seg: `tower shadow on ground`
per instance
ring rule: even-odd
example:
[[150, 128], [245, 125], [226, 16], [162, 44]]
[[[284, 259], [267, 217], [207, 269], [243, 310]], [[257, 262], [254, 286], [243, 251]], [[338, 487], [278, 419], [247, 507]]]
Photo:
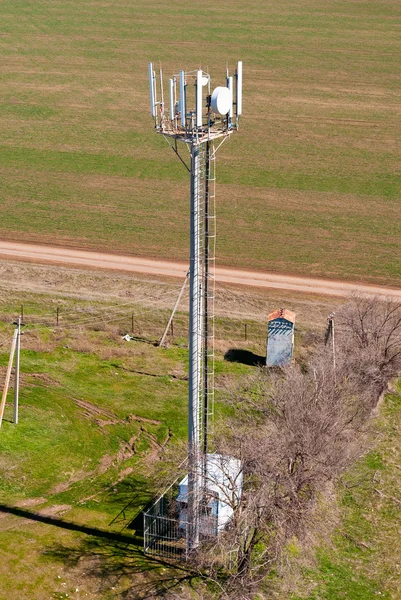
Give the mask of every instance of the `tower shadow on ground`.
[[264, 356], [258, 355], [248, 350], [239, 348], [231, 348], [225, 353], [224, 358], [226, 361], [240, 363], [251, 366], [265, 366], [266, 362], [266, 357]]
[[0, 514], [7, 514], [82, 534], [81, 538], [76, 538], [69, 543], [54, 543], [43, 550], [42, 557], [52, 562], [58, 562], [68, 569], [74, 569], [74, 576], [90, 578], [98, 591], [100, 599], [112, 588], [122, 585], [124, 589], [118, 597], [125, 600], [141, 600], [164, 597], [166, 593], [171, 593], [185, 583], [191, 584], [199, 575], [190, 565], [182, 562], [173, 563], [157, 556], [151, 556], [143, 554], [142, 537], [135, 535], [131, 535], [84, 525], [18, 507], [0, 504]]

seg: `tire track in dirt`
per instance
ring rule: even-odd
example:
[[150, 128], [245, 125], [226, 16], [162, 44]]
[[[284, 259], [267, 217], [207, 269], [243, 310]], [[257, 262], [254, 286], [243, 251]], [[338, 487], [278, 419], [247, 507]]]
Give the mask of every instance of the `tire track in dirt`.
[[[172, 433], [169, 427], [164, 440], [160, 443], [155, 435], [146, 429], [145, 424], [160, 426], [162, 422], [158, 420], [131, 414], [122, 419], [117, 417], [113, 412], [82, 399], [71, 398], [82, 411], [84, 417], [95, 422], [101, 428], [110, 425], [122, 424], [128, 426], [134, 423], [140, 423], [139, 430], [126, 442], [122, 442], [118, 451], [115, 455], [106, 454], [101, 457], [97, 468], [89, 471], [83, 470], [73, 475], [66, 481], [58, 483], [50, 490], [49, 494], [58, 494], [69, 490], [74, 484], [89, 478], [93, 479], [102, 475], [112, 467], [117, 468], [138, 453], [138, 444], [143, 438], [148, 442], [150, 449], [146, 456], [146, 462], [152, 462], [157, 459], [160, 453], [171, 439]], [[106, 491], [124, 479], [134, 469], [127, 467], [120, 472], [115, 480], [107, 487], [81, 500], [81, 504]]]

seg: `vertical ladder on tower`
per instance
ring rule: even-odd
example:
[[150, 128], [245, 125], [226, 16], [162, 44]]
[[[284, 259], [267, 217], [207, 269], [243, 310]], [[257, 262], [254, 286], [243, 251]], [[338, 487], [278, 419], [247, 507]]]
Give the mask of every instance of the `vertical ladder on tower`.
[[202, 188], [200, 197], [201, 201], [201, 262], [202, 284], [202, 334], [201, 338], [202, 352], [202, 388], [201, 393], [202, 403], [201, 420], [202, 418], [201, 430], [204, 455], [209, 452], [209, 442], [212, 432], [214, 405], [214, 383], [215, 361], [214, 347], [215, 325], [215, 312], [214, 308], [215, 296], [215, 258], [216, 234], [215, 185], [215, 153], [213, 143], [208, 141], [204, 144], [202, 149], [201, 164], [202, 174], [200, 178]]
[[199, 296], [200, 302], [200, 312], [201, 316], [200, 325], [200, 354], [201, 358], [200, 363], [199, 394], [200, 407], [199, 414], [200, 448], [202, 455], [204, 454], [204, 441], [207, 436], [207, 430], [205, 430], [205, 421], [204, 417], [205, 405], [205, 395], [207, 387], [207, 380], [205, 376], [205, 355], [204, 350], [205, 344], [204, 340], [205, 322], [205, 300], [204, 296], [206, 283], [205, 278], [206, 274], [205, 263], [205, 198], [207, 185], [206, 182], [206, 153], [206, 143], [200, 144], [199, 165], [199, 220], [200, 242], [200, 292]]

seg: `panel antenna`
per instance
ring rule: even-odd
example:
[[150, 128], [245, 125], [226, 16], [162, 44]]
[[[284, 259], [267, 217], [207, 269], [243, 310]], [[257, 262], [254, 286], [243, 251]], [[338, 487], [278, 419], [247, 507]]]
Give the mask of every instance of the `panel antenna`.
[[173, 121], [175, 116], [175, 112], [174, 93], [174, 83], [173, 79], [169, 79], [169, 94], [170, 114], [170, 120]]
[[180, 80], [180, 106], [181, 120], [181, 124], [184, 128], [186, 124], [186, 102], [185, 91], [186, 93], [185, 86], [185, 73], [182, 69], [179, 74]]
[[239, 61], [237, 66], [236, 85], [236, 111], [237, 119], [242, 113], [242, 61]]
[[154, 118], [156, 114], [155, 107], [155, 92], [154, 79], [153, 64], [150, 62], [148, 66], [149, 85], [150, 95], [150, 108], [151, 114]]

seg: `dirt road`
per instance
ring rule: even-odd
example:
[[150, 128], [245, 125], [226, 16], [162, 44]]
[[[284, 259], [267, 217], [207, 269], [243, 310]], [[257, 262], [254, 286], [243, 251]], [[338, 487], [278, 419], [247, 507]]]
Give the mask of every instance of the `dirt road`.
[[[103, 253], [40, 245], [0, 241], [0, 257], [11, 259], [43, 264], [61, 264], [66, 266], [87, 267], [110, 270], [138, 273], [146, 275], [174, 277], [183, 279], [189, 264], [130, 256], [107, 254]], [[323, 295], [338, 296], [346, 296], [354, 291], [371, 294], [381, 295], [401, 299], [401, 289], [388, 288], [370, 285], [291, 276], [254, 271], [248, 271], [231, 268], [217, 267], [215, 275], [217, 282], [260, 288], [270, 288]]]

